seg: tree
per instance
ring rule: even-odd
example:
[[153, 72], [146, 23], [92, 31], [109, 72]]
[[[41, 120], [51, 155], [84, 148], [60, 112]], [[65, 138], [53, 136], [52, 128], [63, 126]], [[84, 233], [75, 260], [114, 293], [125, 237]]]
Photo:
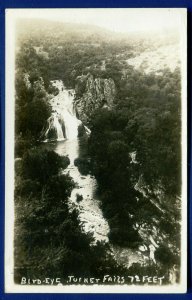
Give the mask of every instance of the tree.
[[32, 149], [25, 153], [23, 158], [22, 171], [23, 177], [28, 179], [37, 180], [43, 183], [46, 183], [52, 176], [57, 175], [60, 170], [64, 169], [68, 166], [70, 162], [68, 157], [62, 157], [57, 154], [53, 151], [44, 150], [38, 149]]
[[167, 246], [163, 245], [160, 246], [160, 247], [156, 249], [155, 254], [155, 259], [162, 263], [164, 265], [169, 266], [167, 267], [171, 267], [175, 264], [178, 263], [178, 262], [176, 257]]

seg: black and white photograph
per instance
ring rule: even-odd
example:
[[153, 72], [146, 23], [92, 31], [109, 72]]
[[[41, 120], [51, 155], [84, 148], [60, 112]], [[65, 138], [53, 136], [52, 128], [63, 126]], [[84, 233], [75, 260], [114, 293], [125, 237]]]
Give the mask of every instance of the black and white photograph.
[[16, 293], [177, 293], [185, 293], [187, 284], [187, 61], [187, 10], [182, 8], [137, 8], [67, 9], [6, 9], [6, 54], [5, 157], [5, 292]]

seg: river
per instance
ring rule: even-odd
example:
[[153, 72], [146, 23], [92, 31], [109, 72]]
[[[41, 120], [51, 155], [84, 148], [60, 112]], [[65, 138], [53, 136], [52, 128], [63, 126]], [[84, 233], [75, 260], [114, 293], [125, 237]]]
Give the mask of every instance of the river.
[[[52, 107], [52, 120], [51, 126], [55, 127], [55, 128], [58, 133], [58, 138], [54, 141], [49, 142], [45, 136], [44, 144], [43, 142], [40, 147], [55, 151], [57, 153], [62, 156], [68, 156], [70, 160], [70, 164], [63, 172], [70, 175], [76, 184], [75, 188], [72, 190], [70, 198], [68, 200], [69, 209], [76, 208], [79, 215], [79, 219], [82, 225], [83, 230], [87, 233], [92, 233], [94, 239], [94, 243], [101, 241], [108, 242], [109, 225], [107, 221], [104, 217], [100, 205], [100, 201], [97, 192], [97, 182], [95, 177], [90, 174], [86, 175], [82, 175], [74, 164], [74, 160], [77, 158], [88, 158], [87, 148], [88, 137], [78, 138], [78, 127], [81, 121], [76, 118], [73, 101], [74, 97], [74, 91], [66, 89], [61, 81], [54, 81], [53, 83], [59, 90], [59, 94], [51, 99], [50, 103]], [[132, 263], [137, 262], [143, 263], [143, 258], [140, 252], [126, 248], [110, 245], [114, 257], [119, 264], [129, 267]], [[62, 125], [58, 122], [62, 118], [65, 124], [65, 135], [62, 136], [61, 132], [62, 128], [57, 127]], [[47, 129], [45, 129], [46, 135], [50, 129], [50, 122], [49, 120]], [[77, 201], [77, 195], [81, 195], [83, 198], [80, 202]]]
[[[68, 156], [70, 160], [69, 166], [65, 169], [64, 173], [68, 173], [73, 179], [76, 184], [76, 186], [72, 191], [71, 195], [68, 201], [70, 208], [74, 207], [78, 210], [79, 214], [79, 218], [86, 233], [87, 232], [91, 232], [93, 235], [95, 241], [108, 241], [108, 237], [109, 227], [107, 222], [104, 218], [101, 210], [99, 206], [99, 200], [97, 196], [97, 182], [94, 176], [89, 174], [85, 176], [80, 173], [78, 169], [74, 164], [74, 159], [79, 158], [86, 157], [87, 141], [86, 137], [80, 139], [66, 140], [58, 142], [48, 143], [44, 144], [43, 147], [49, 150], [52, 150], [62, 156]], [[76, 201], [77, 194], [83, 196], [83, 200], [79, 202]]]

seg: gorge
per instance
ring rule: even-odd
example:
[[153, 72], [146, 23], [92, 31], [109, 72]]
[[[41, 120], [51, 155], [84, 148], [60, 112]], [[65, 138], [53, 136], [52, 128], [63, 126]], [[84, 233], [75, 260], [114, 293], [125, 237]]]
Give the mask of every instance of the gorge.
[[[50, 100], [52, 111], [51, 117], [48, 118], [42, 137], [44, 137], [41, 147], [43, 149], [52, 150], [61, 156], [67, 156], [70, 160], [69, 166], [65, 169], [64, 174], [68, 174], [76, 184], [72, 191], [71, 195], [68, 201], [69, 209], [76, 208], [83, 228], [86, 233], [94, 235], [93, 236], [95, 244], [99, 241], [109, 242], [108, 235], [110, 231], [108, 223], [104, 217], [100, 205], [100, 201], [97, 194], [97, 179], [91, 174], [82, 175], [74, 162], [77, 158], [90, 159], [87, 150], [88, 135], [90, 134], [90, 130], [76, 117], [75, 102], [75, 91], [70, 89], [66, 89], [61, 80], [56, 80], [51, 83], [59, 90], [59, 93]], [[128, 247], [121, 247], [116, 245], [110, 244], [110, 248], [117, 263], [124, 266], [129, 267], [134, 263], [138, 263], [145, 264], [146, 259], [148, 260], [152, 257], [154, 257], [154, 252], [157, 246], [157, 245], [152, 238], [151, 251], [146, 250], [146, 246], [142, 246], [142, 244], [138, 247], [138, 251], [134, 251]], [[85, 135], [79, 138], [78, 135], [78, 127], [82, 125], [85, 129]], [[100, 100], [102, 97], [97, 89], [97, 96]], [[83, 200], [77, 201], [79, 195]], [[82, 98], [85, 102], [86, 95]], [[96, 92], [92, 87], [92, 93]], [[112, 93], [116, 89], [112, 88]]]
[[[31, 35], [24, 34], [23, 41], [19, 42], [16, 64], [16, 86], [15, 155], [17, 167], [15, 201], [18, 215], [17, 230], [17, 243], [18, 255], [15, 262], [20, 266], [18, 278], [23, 275], [23, 263], [20, 253], [24, 254], [26, 270], [31, 267], [31, 275], [38, 271], [33, 266], [39, 262], [39, 249], [44, 260], [41, 265], [45, 270], [53, 268], [55, 276], [60, 276], [60, 266], [64, 266], [62, 275], [74, 273], [81, 275], [85, 272], [99, 276], [108, 272], [114, 275], [119, 272], [145, 274], [166, 274], [167, 278], [169, 270], [176, 264], [179, 269], [180, 241], [180, 104], [180, 71], [177, 58], [176, 41], [170, 41], [174, 45], [167, 48], [167, 39], [159, 42], [158, 35], [150, 41], [137, 38], [132, 40], [124, 36], [121, 41], [116, 35], [111, 40], [108, 33], [103, 37], [100, 31], [96, 33], [90, 28], [80, 28], [75, 25], [50, 24], [47, 32], [47, 20], [39, 33], [38, 23], [33, 24], [35, 30], [29, 30]], [[165, 56], [172, 59], [172, 68], [167, 64], [163, 66]], [[28, 259], [32, 250], [34, 253], [32, 259]], [[159, 53], [160, 45], [165, 48]], [[112, 262], [108, 257], [109, 252], [112, 257]], [[79, 264], [83, 268], [79, 272]], [[99, 265], [99, 275], [96, 274]], [[168, 49], [171, 55], [167, 54]]]
[[[99, 207], [99, 202], [95, 195], [97, 186], [96, 179], [89, 174], [82, 176], [78, 169], [74, 164], [75, 159], [80, 156], [80, 150], [84, 152], [86, 151], [86, 136], [80, 140], [78, 138], [78, 126], [82, 124], [81, 120], [77, 119], [74, 107], [74, 90], [67, 90], [61, 81], [56, 80], [52, 83], [57, 87], [59, 91], [58, 95], [52, 98], [50, 102], [52, 109], [52, 116], [47, 120], [48, 126], [44, 131], [44, 138], [49, 137], [52, 130], [55, 132], [55, 139], [51, 139], [57, 143], [48, 143], [41, 147], [54, 151], [62, 156], [68, 156], [70, 160], [69, 166], [65, 169], [65, 173], [69, 174], [76, 184], [76, 186], [73, 190], [69, 201], [69, 207], [77, 206], [79, 213], [79, 217], [86, 232], [92, 232], [96, 242], [98, 240], [108, 241], [107, 235], [109, 230], [107, 222], [104, 218], [101, 210]], [[82, 201], [78, 203], [76, 200], [79, 194], [83, 197]], [[91, 131], [85, 126], [87, 134]], [[50, 141], [48, 138], [42, 141], [46, 142]]]

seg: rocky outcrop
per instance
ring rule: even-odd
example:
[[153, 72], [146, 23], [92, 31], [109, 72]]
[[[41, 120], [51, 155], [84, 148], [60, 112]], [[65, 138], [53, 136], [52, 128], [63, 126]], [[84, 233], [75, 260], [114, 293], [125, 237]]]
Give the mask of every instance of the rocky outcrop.
[[77, 81], [75, 89], [76, 94], [75, 101], [75, 108], [77, 116], [85, 125], [88, 122], [92, 114], [96, 109], [106, 107], [110, 109], [114, 106], [114, 101], [116, 94], [116, 89], [114, 81], [110, 78], [106, 79], [100, 78], [94, 78], [94, 76], [90, 74], [84, 75], [77, 77]]

